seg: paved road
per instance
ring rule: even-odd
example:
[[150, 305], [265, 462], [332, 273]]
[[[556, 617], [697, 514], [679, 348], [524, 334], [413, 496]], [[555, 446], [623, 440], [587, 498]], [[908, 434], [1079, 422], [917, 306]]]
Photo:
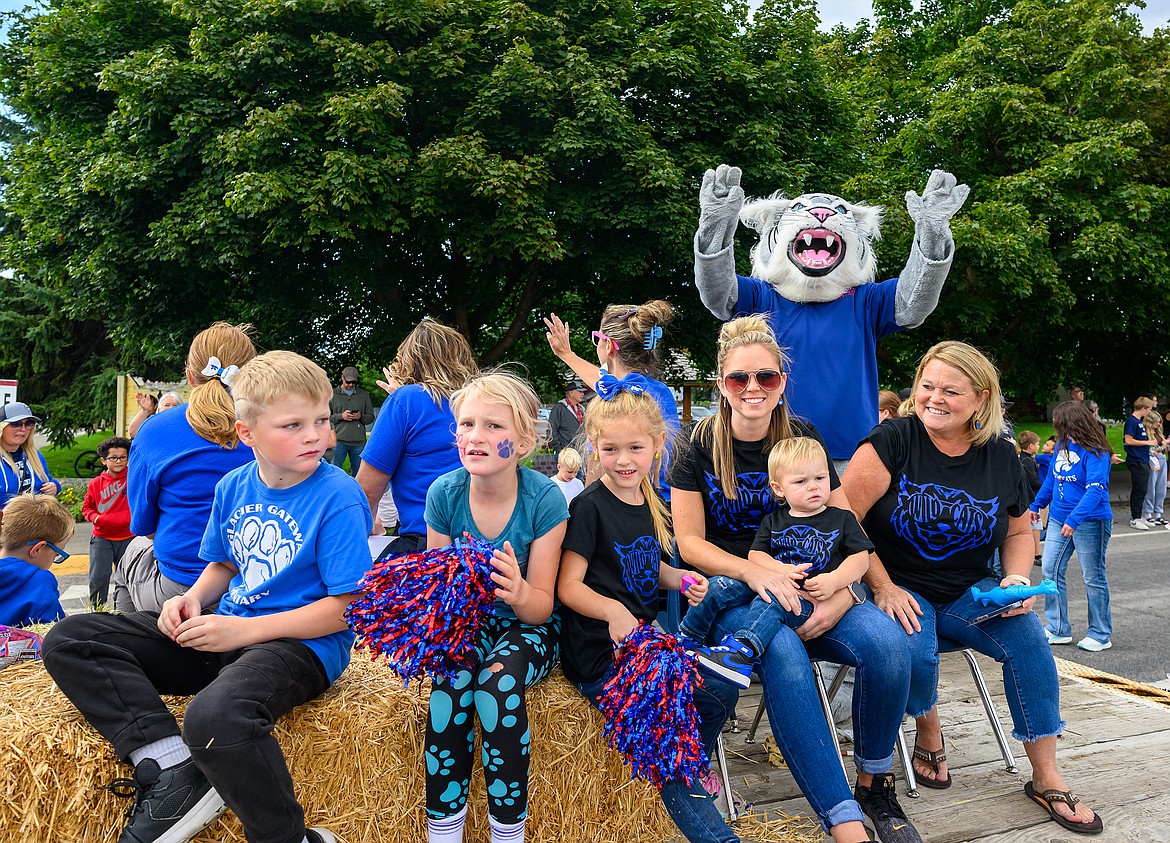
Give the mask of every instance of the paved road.
[[[1161, 528], [1139, 533], [1128, 526], [1129, 477], [1127, 472], [1114, 472], [1111, 478], [1111, 494], [1114, 510], [1114, 526], [1107, 557], [1114, 629], [1112, 649], [1101, 653], [1081, 651], [1074, 644], [1055, 647], [1059, 656], [1093, 668], [1170, 689], [1170, 648], [1167, 644], [1170, 627], [1170, 531]], [[65, 563], [58, 572], [66, 611], [71, 613], [86, 610], [89, 524], [81, 524], [66, 549], [75, 556]], [[1079, 641], [1086, 633], [1086, 600], [1075, 553], [1068, 570], [1070, 615], [1073, 621], [1073, 641]], [[1034, 581], [1039, 580], [1039, 568], [1034, 568]]]

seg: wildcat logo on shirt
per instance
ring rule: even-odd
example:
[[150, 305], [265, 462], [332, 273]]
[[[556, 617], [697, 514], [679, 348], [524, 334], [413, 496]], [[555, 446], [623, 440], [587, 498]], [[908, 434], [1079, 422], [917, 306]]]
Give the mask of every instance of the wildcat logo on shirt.
[[725, 497], [716, 474], [704, 471], [711, 514], [719, 527], [732, 530], [757, 530], [764, 516], [776, 509], [778, 504], [770, 489], [767, 472], [745, 472], [737, 475], [737, 497], [733, 500]]
[[240, 520], [238, 511], [229, 522], [227, 536], [233, 561], [242, 575], [243, 583], [231, 589], [228, 599], [243, 606], [260, 596], [254, 593], [271, 579], [289, 566], [301, 549], [302, 537], [295, 524], [291, 525], [279, 517], [266, 517], [262, 514], [252, 514]]
[[661, 562], [662, 552], [660, 544], [651, 536], [642, 536], [629, 545], [614, 544], [614, 548], [622, 568], [622, 581], [626, 588], [646, 601], [656, 596], [658, 588], [659, 566]]
[[898, 535], [913, 546], [926, 560], [941, 561], [955, 553], [990, 544], [996, 521], [995, 514], [999, 507], [998, 497], [981, 501], [963, 491], [935, 484], [917, 485], [902, 476], [896, 505], [891, 520]]
[[1076, 478], [1069, 475], [1079, 463], [1081, 459], [1079, 455], [1066, 449], [1059, 452], [1054, 459], [1053, 464], [1053, 470], [1061, 479], [1067, 481]]
[[821, 572], [829, 562], [831, 550], [840, 534], [839, 530], [824, 532], [805, 525], [792, 525], [780, 531], [772, 531], [770, 545], [773, 557], [779, 561], [794, 565], [811, 563], [812, 567], [806, 570], [805, 577], [811, 577]]

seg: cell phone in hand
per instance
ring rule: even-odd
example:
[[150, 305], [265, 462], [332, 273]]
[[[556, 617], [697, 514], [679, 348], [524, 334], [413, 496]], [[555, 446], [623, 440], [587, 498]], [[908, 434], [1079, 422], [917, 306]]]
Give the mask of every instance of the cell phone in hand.
[[968, 625], [975, 626], [983, 623], [991, 619], [1002, 615], [1012, 610], [1020, 608], [1024, 605], [1025, 600], [1018, 600], [1004, 606], [996, 607], [968, 622]]

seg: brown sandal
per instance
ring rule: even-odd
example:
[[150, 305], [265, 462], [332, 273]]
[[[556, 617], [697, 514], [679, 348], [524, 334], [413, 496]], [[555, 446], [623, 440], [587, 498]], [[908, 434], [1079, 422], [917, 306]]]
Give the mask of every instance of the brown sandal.
[[1070, 791], [1061, 791], [1057, 789], [1052, 789], [1041, 792], [1036, 791], [1031, 780], [1025, 784], [1024, 789], [1027, 796], [1036, 802], [1047, 811], [1052, 819], [1064, 828], [1077, 833], [1092, 834], [1100, 833], [1103, 829], [1103, 823], [1099, 814], [1094, 813], [1094, 819], [1088, 822], [1079, 822], [1065, 818], [1056, 812], [1054, 808], [1054, 802], [1064, 802], [1074, 812], [1080, 800]]
[[[942, 749], [938, 751], [931, 751], [921, 748], [916, 742], [913, 752], [913, 759], [920, 761], [931, 768], [937, 777], [940, 771], [940, 764], [947, 760], [945, 749], [945, 738]], [[933, 779], [923, 776], [915, 776], [917, 782], [925, 787], [933, 789], [946, 789], [952, 786], [952, 778], [948, 772], [948, 779]]]

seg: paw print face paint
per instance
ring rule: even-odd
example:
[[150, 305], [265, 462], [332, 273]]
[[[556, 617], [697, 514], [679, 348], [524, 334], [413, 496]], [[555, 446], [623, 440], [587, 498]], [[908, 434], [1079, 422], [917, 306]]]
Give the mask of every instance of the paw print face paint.
[[522, 454], [522, 439], [511, 406], [502, 403], [486, 401], [474, 393], [462, 399], [456, 419], [456, 442], [462, 464], [471, 475], [487, 477], [505, 471], [514, 471], [517, 460]]

